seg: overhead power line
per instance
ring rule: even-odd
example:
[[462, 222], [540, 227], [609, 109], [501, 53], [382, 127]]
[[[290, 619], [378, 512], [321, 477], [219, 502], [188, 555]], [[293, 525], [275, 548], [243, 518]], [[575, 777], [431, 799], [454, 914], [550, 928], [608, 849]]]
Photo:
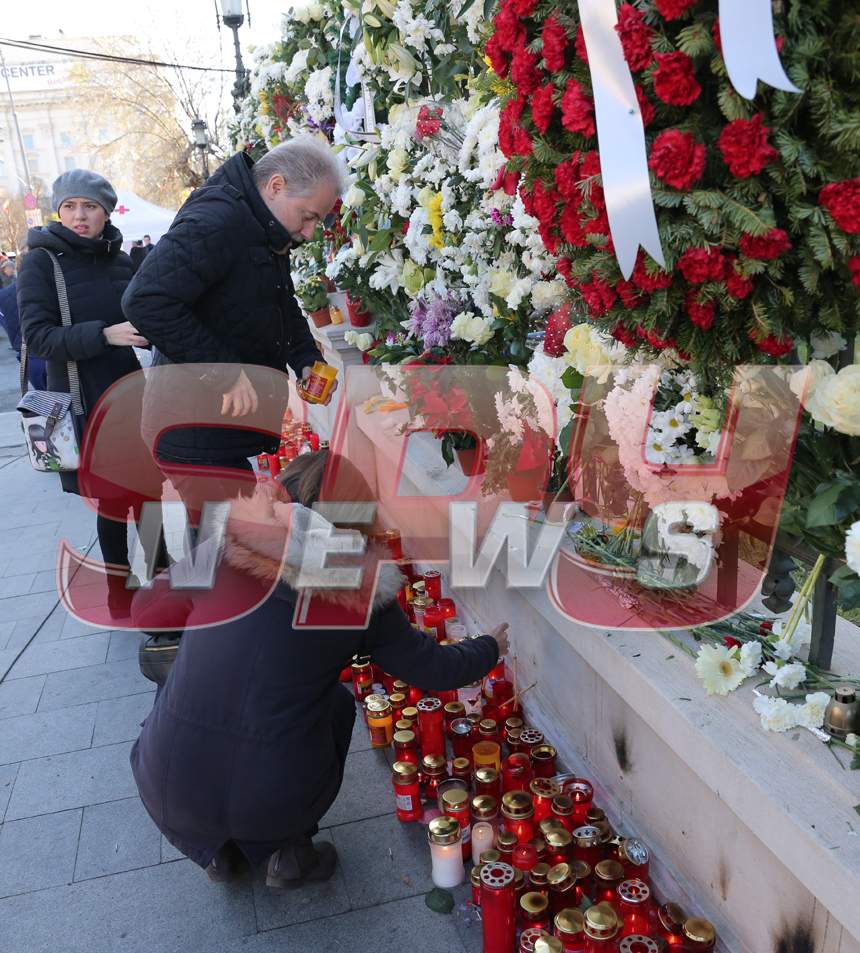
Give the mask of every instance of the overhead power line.
[[88, 59], [137, 65], [172, 68], [183, 70], [189, 70], [213, 72], [232, 73], [233, 70], [220, 67], [208, 67], [196, 65], [187, 65], [97, 52], [63, 47], [31, 41], [17, 40], [0, 37], [0, 45], [15, 48], [38, 52], [75, 58]]

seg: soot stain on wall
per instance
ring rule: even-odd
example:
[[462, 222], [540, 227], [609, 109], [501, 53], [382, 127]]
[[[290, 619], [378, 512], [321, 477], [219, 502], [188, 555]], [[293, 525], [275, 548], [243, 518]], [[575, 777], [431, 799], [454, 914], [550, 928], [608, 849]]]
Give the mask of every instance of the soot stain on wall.
[[633, 768], [632, 760], [630, 755], [628, 737], [625, 728], [623, 726], [613, 729], [613, 741], [616, 758], [622, 773], [629, 773]]
[[776, 938], [774, 949], [774, 953], [816, 953], [816, 947], [815, 938], [809, 923], [795, 923], [797, 924], [784, 926]]

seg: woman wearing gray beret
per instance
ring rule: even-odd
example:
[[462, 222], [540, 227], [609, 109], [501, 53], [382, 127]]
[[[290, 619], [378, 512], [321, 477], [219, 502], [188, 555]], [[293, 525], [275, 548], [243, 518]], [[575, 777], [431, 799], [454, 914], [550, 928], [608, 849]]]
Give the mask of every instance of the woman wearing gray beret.
[[[28, 231], [28, 251], [20, 266], [17, 291], [22, 331], [30, 353], [47, 361], [47, 390], [69, 391], [67, 361], [76, 362], [85, 414], [90, 414], [101, 395], [120, 378], [141, 368], [132, 347], [148, 345], [122, 313], [121, 298], [134, 272], [129, 256], [121, 250], [123, 237], [109, 220], [118, 200], [112, 185], [99, 174], [79, 168], [61, 175], [53, 184], [53, 207], [60, 220]], [[129, 564], [127, 525], [104, 516], [100, 499], [97, 532], [104, 562], [127, 568]], [[129, 596], [122, 576], [108, 576], [108, 607], [114, 619], [127, 615]], [[58, 259], [68, 293], [71, 326], [63, 327], [51, 257], [41, 250], [51, 251]], [[78, 493], [77, 472], [61, 472], [60, 477], [64, 492]]]

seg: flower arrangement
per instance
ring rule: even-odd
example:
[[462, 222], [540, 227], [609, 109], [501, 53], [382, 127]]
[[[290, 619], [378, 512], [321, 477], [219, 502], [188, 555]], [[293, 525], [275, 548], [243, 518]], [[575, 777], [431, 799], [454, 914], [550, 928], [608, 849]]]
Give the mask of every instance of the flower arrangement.
[[588, 57], [577, 12], [534, 0], [502, 0], [486, 50], [495, 72], [510, 84], [498, 131], [509, 174], [520, 175], [525, 208], [538, 219], [541, 237], [568, 283], [584, 300], [591, 319], [637, 353], [651, 356], [670, 349], [706, 376], [725, 375], [735, 364], [781, 358], [820, 329], [853, 331], [857, 326], [857, 290], [860, 271], [860, 179], [856, 178], [860, 130], [860, 90], [854, 80], [860, 31], [851, 3], [819, 1], [783, 4], [774, 15], [784, 65], [803, 96], [760, 86], [755, 101], [742, 100], [730, 86], [721, 53], [716, 4], [624, 2], [619, 8], [617, 31], [636, 86], [647, 141], [652, 190], [667, 271], [641, 253], [630, 280], [622, 279], [610, 237], [601, 180]]

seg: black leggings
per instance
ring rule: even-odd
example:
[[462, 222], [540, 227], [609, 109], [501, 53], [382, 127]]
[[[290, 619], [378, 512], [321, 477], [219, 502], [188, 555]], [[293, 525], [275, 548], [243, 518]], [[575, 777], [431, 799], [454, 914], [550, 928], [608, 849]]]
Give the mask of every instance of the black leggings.
[[[128, 524], [108, 517], [103, 512], [103, 504], [100, 500], [97, 518], [97, 534], [104, 562], [124, 567], [129, 567]], [[168, 564], [167, 553], [163, 535], [159, 542], [154, 564], [156, 571], [166, 568]], [[141, 513], [139, 507], [133, 507], [135, 525], [139, 522]], [[146, 551], [144, 555], [147, 565], [150, 565], [150, 554]]]

